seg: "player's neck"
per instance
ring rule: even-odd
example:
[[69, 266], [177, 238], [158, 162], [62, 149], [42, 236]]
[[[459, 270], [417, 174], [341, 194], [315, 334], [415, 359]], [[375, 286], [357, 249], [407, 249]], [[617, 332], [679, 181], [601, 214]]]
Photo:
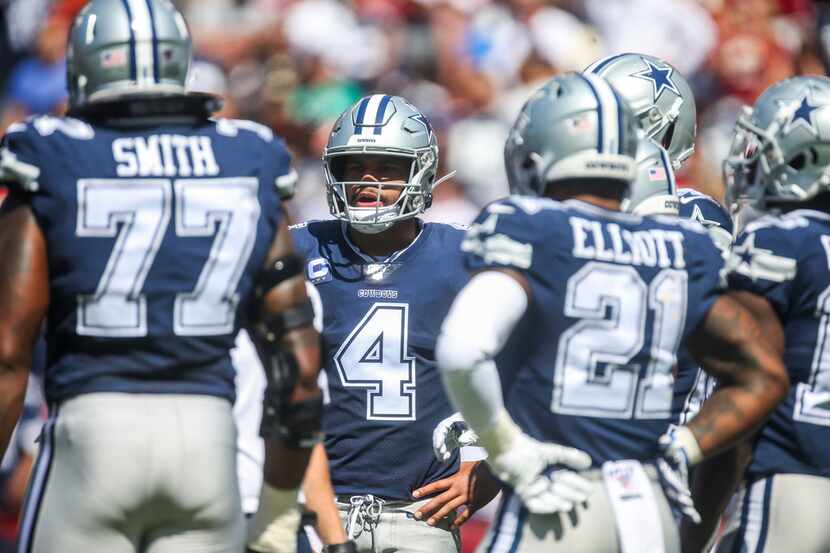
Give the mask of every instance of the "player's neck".
[[365, 254], [375, 257], [381, 257], [388, 256], [411, 245], [417, 236], [419, 231], [418, 220], [413, 218], [402, 221], [382, 232], [375, 234], [360, 233], [349, 226], [348, 231], [349, 239]]
[[551, 197], [556, 200], [563, 201], [570, 199], [578, 200], [604, 209], [615, 211], [620, 211], [621, 201], [616, 198], [612, 198], [589, 194], [561, 195], [552, 194]]

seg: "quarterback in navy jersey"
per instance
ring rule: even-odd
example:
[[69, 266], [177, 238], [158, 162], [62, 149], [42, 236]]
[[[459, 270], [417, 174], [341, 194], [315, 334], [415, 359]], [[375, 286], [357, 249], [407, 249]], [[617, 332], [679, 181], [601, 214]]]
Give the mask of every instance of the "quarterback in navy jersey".
[[[484, 208], [461, 246], [472, 278], [455, 300], [439, 336], [437, 355], [450, 396], [489, 453], [488, 462], [508, 487], [496, 521], [482, 547], [489, 551], [559, 551], [563, 552], [680, 551], [675, 516], [697, 517], [686, 482], [688, 467], [732, 444], [756, 427], [786, 394], [787, 380], [781, 360], [757, 338], [758, 330], [748, 311], [722, 292], [723, 256], [701, 226], [671, 217], [643, 218], [618, 211], [636, 171], [637, 125], [630, 108], [606, 81], [594, 75], [569, 74], [553, 79], [533, 95], [520, 113], [504, 148], [512, 197]], [[684, 341], [707, 369], [724, 383], [692, 421], [668, 431], [677, 347]]]
[[[438, 162], [437, 140], [426, 117], [402, 97], [378, 94], [363, 98], [342, 114], [333, 127], [323, 158], [329, 206], [335, 219], [292, 226], [292, 236], [298, 250], [307, 258], [306, 276], [319, 293], [322, 309], [323, 362], [330, 399], [324, 409], [325, 448], [330, 462], [331, 478], [348, 536], [363, 550], [454, 552], [459, 548], [457, 526], [496, 493], [497, 486], [491, 481], [492, 493], [483, 500], [469, 483], [488, 476], [480, 462], [460, 462], [458, 452], [445, 464], [433, 456], [433, 429], [454, 414], [442, 385], [434, 356], [435, 341], [443, 318], [467, 278], [459, 253], [464, 231], [451, 225], [421, 222], [416, 216], [430, 206]], [[451, 514], [462, 505], [467, 509], [454, 520]]]
[[[235, 473], [234, 376], [229, 353], [241, 324], [255, 325], [261, 350], [283, 361], [265, 360], [273, 376], [290, 375], [290, 380], [274, 381], [265, 402], [266, 480], [251, 546], [261, 552], [272, 546], [279, 526], [295, 520], [297, 490], [308, 458], [322, 399], [316, 381], [320, 355], [299, 260], [293, 252], [277, 187], [291, 171], [285, 146], [267, 128], [248, 122], [209, 119], [218, 102], [210, 96], [187, 94], [184, 87], [192, 49], [185, 22], [170, 2], [159, 0], [92, 0], [75, 20], [69, 41], [70, 118], [39, 117], [9, 127], [0, 154], [1, 179], [12, 189], [0, 216], [0, 366], [3, 374], [0, 398], [0, 448], [5, 449], [19, 411], [34, 342], [45, 317], [48, 358], [44, 378], [49, 415], [21, 520], [19, 552], [237, 552], [245, 547], [245, 531]], [[303, 426], [279, 414], [306, 413]]]
[[[830, 165], [827, 148], [830, 131], [830, 81], [825, 77], [794, 77], [771, 86], [737, 119], [731, 152], [725, 164], [728, 197], [738, 203], [747, 203], [765, 215], [747, 225], [736, 239], [730, 264], [729, 285], [755, 314], [765, 332], [765, 339], [781, 351], [791, 382], [790, 392], [752, 441], [752, 457], [744, 476], [744, 488], [739, 497], [738, 511], [716, 551], [722, 552], [741, 551], [768, 553], [790, 551], [816, 553], [830, 550], [830, 532], [823, 511], [830, 488], [830, 383], [827, 361], [827, 321], [830, 310], [830, 193], [825, 176]], [[733, 474], [728, 457], [717, 464], [713, 460], [710, 472]], [[717, 505], [718, 489], [709, 489], [706, 505]]]

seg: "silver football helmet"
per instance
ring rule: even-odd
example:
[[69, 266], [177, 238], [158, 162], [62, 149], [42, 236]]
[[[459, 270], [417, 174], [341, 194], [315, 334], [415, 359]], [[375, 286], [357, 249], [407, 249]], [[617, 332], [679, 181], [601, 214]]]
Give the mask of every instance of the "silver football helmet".
[[724, 162], [724, 176], [727, 186], [727, 200], [728, 204], [745, 203], [763, 211], [769, 203], [803, 202], [830, 188], [830, 79], [822, 76], [799, 76], [773, 84], [758, 98], [753, 107], [745, 107], [737, 120], [729, 155]]
[[651, 215], [660, 214], [677, 216], [679, 211], [679, 203], [675, 178], [668, 155], [665, 150], [650, 139], [643, 137], [640, 141], [637, 152], [637, 179], [632, 183], [630, 194], [621, 204], [621, 210], [640, 215]]
[[646, 135], [667, 150], [675, 170], [693, 153], [696, 133], [696, 107], [692, 90], [684, 76], [668, 63], [656, 57], [637, 53], [622, 53], [598, 60], [585, 69], [586, 73], [599, 75], [607, 79], [627, 101], [639, 119]]
[[169, 0], [91, 0], [77, 16], [70, 31], [67, 54], [67, 76], [70, 111], [90, 103], [116, 100], [124, 97], [147, 96], [183, 95], [192, 53], [190, 36], [184, 19]]
[[605, 80], [594, 75], [568, 73], [554, 78], [537, 91], [524, 105], [508, 136], [504, 152], [506, 169], [511, 193], [521, 195], [544, 196], [550, 183], [563, 180], [598, 178], [619, 181], [628, 186], [636, 176], [636, 157], [638, 138], [638, 126], [636, 118], [626, 103]]
[[[415, 217], [431, 205], [433, 189], [451, 175], [435, 180], [438, 163], [438, 148], [436, 136], [426, 116], [402, 97], [380, 94], [375, 94], [361, 99], [341, 114], [331, 132], [323, 157], [328, 202], [331, 214], [361, 232], [375, 234], [383, 231], [400, 221]], [[366, 181], [344, 181], [344, 169], [348, 156], [381, 155], [403, 157], [410, 161], [409, 179], [403, 184], [378, 183], [379, 188], [390, 186], [402, 187], [402, 192], [393, 206], [359, 207], [348, 204], [348, 188], [352, 186], [366, 186]]]

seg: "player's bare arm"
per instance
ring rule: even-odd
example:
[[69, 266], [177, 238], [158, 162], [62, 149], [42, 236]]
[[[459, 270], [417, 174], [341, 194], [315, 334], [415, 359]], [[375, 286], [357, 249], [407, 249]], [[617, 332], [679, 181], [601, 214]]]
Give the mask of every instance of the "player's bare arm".
[[[322, 397], [317, 382], [320, 363], [319, 335], [312, 325], [312, 319], [297, 320], [297, 327], [289, 323], [281, 337], [276, 337], [281, 352], [296, 363], [296, 374], [294, 384], [288, 401], [294, 404]], [[295, 488], [300, 485], [311, 453], [311, 447], [292, 447], [283, 442], [266, 439], [265, 480], [278, 488]], [[263, 296], [261, 317], [263, 321], [278, 319], [283, 315], [294, 313], [308, 305], [304, 277], [301, 271], [281, 281]], [[278, 231], [269, 253], [267, 268], [295, 256], [290, 234], [284, 222]]]
[[43, 237], [29, 206], [13, 193], [0, 208], [0, 248], [3, 258], [0, 268], [0, 455], [5, 452], [21, 411], [31, 364], [33, 348], [48, 306], [49, 296], [46, 250]]
[[[752, 451], [750, 440], [747, 439], [730, 449], [703, 462], [696, 468], [691, 486], [692, 496], [702, 518], [700, 525], [694, 525], [685, 520], [681, 528], [682, 541], [685, 553], [695, 553], [704, 551], [715, 532], [721, 515], [744, 475], [744, 471], [751, 459]], [[783, 332], [777, 315], [767, 300], [760, 296], [742, 291], [732, 291], [729, 295], [748, 310], [754, 318], [767, 345], [779, 356], [783, 355], [785, 345]]]
[[460, 463], [459, 470], [450, 477], [433, 482], [414, 491], [412, 496], [419, 499], [438, 494], [419, 509], [415, 514], [416, 519], [426, 520], [427, 524], [433, 526], [452, 513], [457, 510], [457, 514], [452, 523], [452, 528], [457, 528], [464, 524], [475, 512], [485, 506], [497, 495], [501, 488], [501, 484], [494, 476], [485, 461], [469, 461]]
[[292, 543], [299, 523], [297, 496], [313, 447], [319, 438], [322, 397], [317, 381], [320, 364], [319, 335], [312, 325], [313, 313], [307, 296], [301, 262], [295, 254], [287, 224], [283, 221], [269, 250], [268, 261], [262, 273], [261, 309], [251, 336], [267, 372], [268, 384], [266, 391], [261, 434], [265, 440], [264, 483], [253, 531], [249, 537], [249, 548], [255, 551], [282, 551], [281, 544]]
[[772, 344], [782, 343], [783, 335], [780, 325], [768, 320], [763, 331], [750, 312], [728, 293], [716, 300], [703, 322], [687, 342], [690, 350], [706, 371], [718, 379], [720, 387], [703, 405], [697, 416], [688, 423], [704, 457], [716, 454], [735, 443], [735, 437], [746, 438], [759, 427], [775, 407], [785, 396], [789, 387], [787, 373], [779, 353]]
[[305, 508], [316, 515], [316, 528], [321, 540], [326, 545], [341, 544], [347, 541], [346, 534], [340, 519], [334, 499], [334, 493], [328, 466], [329, 461], [322, 443], [314, 447], [303, 483], [303, 489], [305, 497]]

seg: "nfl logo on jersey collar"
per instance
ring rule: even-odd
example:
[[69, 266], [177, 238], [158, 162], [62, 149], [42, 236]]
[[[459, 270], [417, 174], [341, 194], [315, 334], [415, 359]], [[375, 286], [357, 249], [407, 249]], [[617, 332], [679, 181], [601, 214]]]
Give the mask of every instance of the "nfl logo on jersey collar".
[[379, 282], [385, 280], [388, 276], [399, 268], [403, 264], [397, 263], [369, 263], [363, 266], [363, 274], [366, 279], [373, 282]]

